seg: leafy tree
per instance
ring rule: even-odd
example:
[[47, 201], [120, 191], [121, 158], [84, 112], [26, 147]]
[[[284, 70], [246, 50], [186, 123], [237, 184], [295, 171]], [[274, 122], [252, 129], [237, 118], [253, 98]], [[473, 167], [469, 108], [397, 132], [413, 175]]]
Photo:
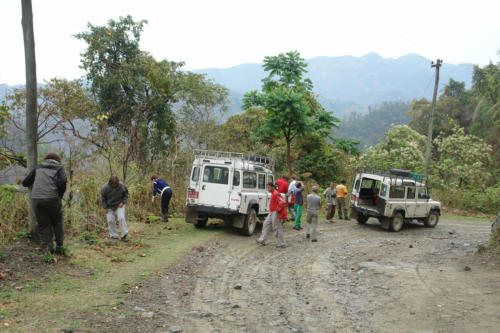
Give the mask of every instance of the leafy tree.
[[388, 170], [391, 168], [397, 168], [409, 170], [415, 172], [423, 172], [424, 164], [426, 137], [405, 125], [392, 126], [390, 131], [386, 133], [386, 138], [385, 142], [380, 143], [373, 147], [368, 148], [366, 152], [358, 158], [356, 164], [360, 167], [367, 167]]
[[435, 180], [443, 187], [448, 188], [454, 187], [461, 188], [472, 188], [484, 190], [487, 185], [490, 184], [492, 175], [490, 171], [491, 165], [491, 155], [492, 147], [476, 136], [465, 134], [465, 129], [456, 127], [452, 135], [446, 136], [440, 136], [434, 140], [440, 158], [436, 164], [438, 175]]
[[[175, 121], [172, 111], [172, 104], [177, 101], [175, 94], [180, 75], [179, 69], [184, 64], [166, 61], [157, 61], [148, 54], [139, 49], [139, 42], [145, 21], [135, 22], [130, 16], [121, 17], [118, 21], [110, 20], [107, 26], [96, 26], [88, 24], [89, 31], [76, 34], [77, 38], [87, 43], [87, 48], [82, 55], [82, 68], [87, 71], [87, 78], [91, 83], [91, 88], [97, 99], [99, 106], [99, 113], [106, 116], [105, 120], [109, 125], [118, 128], [118, 135], [122, 135], [128, 139], [129, 154], [146, 165], [153, 154], [163, 150], [174, 132]], [[151, 150], [153, 146], [158, 149]]]
[[265, 71], [270, 73], [263, 79], [262, 92], [251, 91], [244, 95], [243, 108], [247, 109], [253, 106], [261, 107], [267, 111], [265, 115], [265, 122], [259, 133], [262, 138], [274, 135], [283, 137], [286, 145], [286, 158], [289, 174], [293, 174], [291, 152], [291, 144], [297, 136], [318, 135], [323, 138], [329, 136], [330, 129], [337, 126], [338, 119], [324, 109], [317, 100], [312, 91], [313, 85], [309, 79], [304, 78], [307, 65], [298, 52], [294, 51], [276, 56], [265, 57], [263, 67]]

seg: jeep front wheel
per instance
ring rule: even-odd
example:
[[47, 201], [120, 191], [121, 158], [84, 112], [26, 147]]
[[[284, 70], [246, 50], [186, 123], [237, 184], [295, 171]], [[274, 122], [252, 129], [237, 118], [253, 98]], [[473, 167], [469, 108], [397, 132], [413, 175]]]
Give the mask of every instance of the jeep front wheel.
[[402, 213], [398, 212], [391, 218], [389, 225], [389, 229], [394, 232], [399, 232], [402, 228], [404, 224], [404, 218]]
[[428, 216], [424, 221], [424, 223], [425, 227], [434, 228], [437, 224], [439, 220], [439, 215], [437, 211], [431, 211]]
[[360, 224], [365, 224], [369, 218], [368, 216], [363, 214], [359, 214], [357, 218], [357, 222]]
[[254, 232], [256, 227], [257, 221], [257, 214], [255, 210], [254, 209], [250, 209], [250, 211], [248, 215], [246, 215], [243, 227], [241, 230], [242, 234], [247, 236], [251, 236]]

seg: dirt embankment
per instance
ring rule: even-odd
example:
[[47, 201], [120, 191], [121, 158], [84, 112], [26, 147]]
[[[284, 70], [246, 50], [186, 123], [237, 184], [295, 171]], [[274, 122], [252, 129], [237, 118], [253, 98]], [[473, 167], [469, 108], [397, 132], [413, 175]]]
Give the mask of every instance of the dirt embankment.
[[197, 249], [182, 263], [169, 271], [160, 279], [145, 281], [140, 288], [117, 312], [115, 316], [97, 316], [87, 321], [89, 331], [117, 332], [268, 332], [498, 332], [500, 325], [500, 266], [496, 260], [485, 258], [475, 253], [478, 245], [487, 242], [490, 228], [487, 223], [455, 221], [441, 221], [435, 229], [428, 229], [415, 224], [406, 226], [399, 234], [383, 231], [375, 221], [362, 226], [353, 221], [331, 224], [321, 224], [317, 244], [306, 240], [305, 233], [286, 228], [286, 239], [288, 246], [284, 249], [275, 248], [273, 239], [264, 247], [255, 243], [256, 236], [247, 238], [228, 233], [220, 244], [212, 243]]

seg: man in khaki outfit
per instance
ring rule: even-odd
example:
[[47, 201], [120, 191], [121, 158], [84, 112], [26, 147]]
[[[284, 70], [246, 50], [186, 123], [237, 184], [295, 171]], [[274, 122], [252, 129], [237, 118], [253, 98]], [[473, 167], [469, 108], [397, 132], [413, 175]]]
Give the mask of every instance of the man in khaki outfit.
[[[312, 186], [312, 193], [307, 196], [307, 200], [306, 231], [306, 238], [311, 238], [311, 242], [317, 242], [317, 238], [316, 231], [317, 228], [319, 211], [321, 206], [321, 198], [318, 194], [318, 190], [319, 190], [317, 186]], [[312, 228], [311, 233], [309, 232]]]

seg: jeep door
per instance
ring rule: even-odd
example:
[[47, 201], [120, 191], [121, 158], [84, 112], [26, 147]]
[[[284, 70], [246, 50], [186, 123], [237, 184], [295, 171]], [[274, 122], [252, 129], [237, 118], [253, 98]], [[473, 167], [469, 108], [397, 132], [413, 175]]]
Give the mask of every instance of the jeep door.
[[416, 203], [417, 205], [416, 198], [416, 187], [410, 186], [409, 185], [406, 189], [406, 217], [411, 218], [416, 216]]
[[241, 174], [239, 170], [233, 170], [232, 173], [232, 180], [230, 193], [229, 195], [230, 199], [229, 208], [232, 210], [238, 210], [240, 209], [241, 201]]
[[423, 186], [418, 186], [417, 189], [417, 195], [415, 213], [415, 217], [426, 217], [428, 212], [428, 199], [427, 188]]
[[203, 168], [203, 172], [201, 182], [201, 186], [199, 194], [199, 199], [198, 203], [202, 205], [227, 208], [229, 205], [229, 169], [227, 166], [217, 165], [205, 165]]

